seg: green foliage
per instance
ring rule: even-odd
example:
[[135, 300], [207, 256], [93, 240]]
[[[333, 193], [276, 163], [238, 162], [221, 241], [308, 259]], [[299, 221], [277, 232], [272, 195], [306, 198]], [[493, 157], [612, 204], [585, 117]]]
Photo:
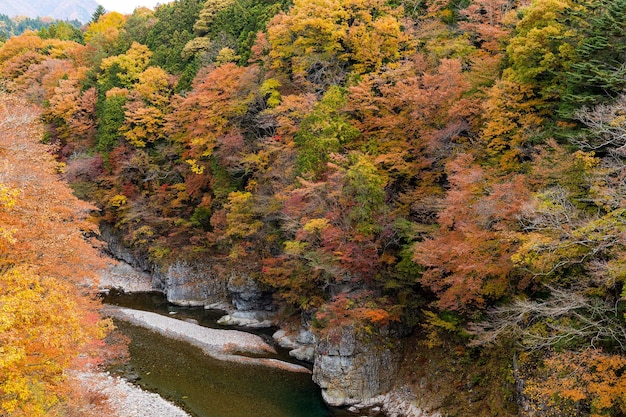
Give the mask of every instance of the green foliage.
[[175, 90], [176, 93], [181, 94], [191, 90], [193, 82], [198, 71], [199, 66], [198, 64], [198, 60], [194, 58], [189, 64], [185, 66], [176, 85]]
[[105, 154], [111, 151], [116, 145], [121, 137], [119, 130], [123, 124], [124, 120], [124, 106], [126, 102], [126, 97], [120, 93], [106, 98], [98, 112], [100, 120], [98, 124], [96, 138], [97, 142], [96, 149]]
[[559, 78], [565, 74], [574, 58], [575, 31], [564, 22], [564, 14], [575, 6], [572, 0], [551, 0], [543, 1], [535, 0], [526, 8], [522, 9], [523, 16], [516, 27], [516, 35], [511, 39], [507, 49], [507, 54], [511, 64], [505, 72], [508, 79], [540, 89], [539, 95], [545, 99], [552, 99], [557, 92], [553, 90], [559, 86]]
[[78, 43], [84, 43], [83, 33], [78, 27], [70, 23], [66, 22], [57, 22], [50, 25], [39, 30], [38, 35], [44, 39], [52, 39], [67, 40], [74, 41]]
[[[0, 14], [0, 39], [6, 40], [12, 36], [16, 36], [28, 31], [37, 31], [40, 36], [45, 39], [55, 38], [65, 40], [74, 40], [78, 42], [82, 39], [82, 35], [79, 29], [81, 24], [78, 20], [67, 21], [51, 21], [47, 19], [38, 18], [34, 19], [26, 17], [12, 18], [4, 14]], [[49, 29], [55, 27], [62, 27], [60, 36], [51, 35], [51, 30], [56, 34], [57, 29]], [[70, 37], [66, 34], [71, 33]]]
[[316, 106], [313, 112], [306, 116], [301, 123], [299, 132], [296, 134], [295, 141], [298, 146], [298, 157], [296, 163], [298, 173], [312, 179], [318, 179], [326, 170], [326, 164], [329, 160], [331, 153], [338, 152], [352, 140], [359, 136], [359, 131], [352, 126], [342, 111], [346, 103], [345, 94], [340, 87], [331, 87]]
[[238, 189], [239, 183], [232, 175], [213, 158], [210, 159], [210, 168], [212, 179], [212, 191], [217, 201], [224, 202], [230, 194]]
[[204, 230], [210, 230], [210, 220], [212, 213], [210, 209], [206, 207], [196, 207], [193, 213], [190, 218], [190, 221], [194, 227], [202, 228]]
[[626, 2], [622, 0], [613, 1], [605, 0], [590, 1], [584, 11], [575, 13], [576, 18], [585, 22], [580, 24], [579, 34], [580, 42], [575, 46], [573, 62], [566, 73], [566, 91], [561, 111], [566, 116], [571, 117], [573, 111], [583, 106], [591, 106], [609, 101], [616, 98], [626, 87], [626, 36], [622, 29], [626, 24]]
[[347, 183], [343, 191], [351, 201], [354, 201], [354, 205], [349, 212], [348, 216], [354, 223], [359, 232], [367, 236], [381, 232], [380, 218], [386, 210], [385, 198], [386, 196], [385, 188], [387, 181], [384, 174], [365, 156], [357, 156], [355, 163], [347, 170]]
[[121, 50], [128, 50], [134, 41], [140, 44], [147, 44], [147, 37], [152, 27], [156, 24], [157, 20], [152, 10], [144, 8], [138, 8], [127, 18], [123, 27], [124, 31], [120, 35], [119, 42]]
[[98, 5], [94, 11], [91, 18], [90, 23], [96, 23], [100, 18], [102, 16], [105, 14], [106, 14], [106, 10], [103, 5]]
[[184, 72], [188, 64], [181, 56], [184, 47], [194, 36], [193, 28], [205, 1], [197, 0], [177, 0], [170, 3], [161, 5], [154, 11], [154, 17], [158, 20], [150, 28], [146, 38], [146, 44], [153, 53], [151, 63], [171, 73], [178, 74]]
[[255, 41], [257, 32], [265, 30], [268, 21], [275, 15], [281, 11], [285, 11], [290, 4], [291, 0], [242, 0], [218, 2], [211, 0], [206, 3], [194, 28], [198, 34], [205, 36], [214, 41], [225, 36], [235, 40], [235, 49], [239, 57], [239, 63], [245, 65], [251, 55], [251, 49]]

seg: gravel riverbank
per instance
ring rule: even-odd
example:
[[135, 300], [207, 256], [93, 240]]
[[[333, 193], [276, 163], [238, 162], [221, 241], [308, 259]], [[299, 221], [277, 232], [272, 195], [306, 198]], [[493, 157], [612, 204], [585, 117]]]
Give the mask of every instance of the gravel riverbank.
[[106, 373], [85, 372], [76, 376], [80, 381], [92, 391], [103, 395], [107, 397], [105, 404], [116, 417], [191, 417], [190, 415], [175, 405], [165, 400], [157, 394], [145, 391], [118, 377], [114, 377]]

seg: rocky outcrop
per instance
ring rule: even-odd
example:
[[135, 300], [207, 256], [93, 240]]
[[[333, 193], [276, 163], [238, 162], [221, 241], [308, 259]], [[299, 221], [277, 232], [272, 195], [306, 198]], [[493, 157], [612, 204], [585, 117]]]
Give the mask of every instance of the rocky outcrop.
[[[227, 289], [227, 279], [215, 271], [210, 263], [190, 263], [183, 261], [177, 261], [166, 267], [157, 267], [151, 264], [146, 256], [124, 245], [111, 225], [104, 223], [100, 225], [100, 238], [107, 243], [106, 250], [110, 256], [135, 269], [134, 272], [121, 270], [117, 275], [108, 271], [104, 273], [101, 285], [106, 282], [105, 287], [121, 289], [126, 292], [135, 292], [134, 277], [143, 274], [150, 277], [150, 284], [148, 285], [142, 280], [143, 287], [149, 286], [150, 290], [163, 292], [171, 303], [179, 305], [198, 306], [203, 306], [222, 303], [228, 300]], [[128, 273], [129, 279], [125, 280], [120, 274]], [[145, 291], [145, 289], [139, 289], [136, 291]]]
[[409, 386], [404, 386], [393, 390], [385, 394], [368, 399], [354, 406], [352, 406], [347, 410], [353, 413], [361, 415], [365, 412], [368, 415], [378, 415], [381, 411], [388, 417], [443, 417], [439, 412], [429, 412], [418, 407], [414, 404], [416, 396]]
[[234, 308], [239, 311], [273, 311], [275, 308], [271, 291], [264, 291], [257, 282], [248, 275], [235, 272], [231, 272], [230, 276], [228, 280], [227, 289], [232, 301]]
[[218, 320], [218, 324], [256, 328], [270, 327], [275, 325], [276, 309], [273, 303], [272, 292], [263, 290], [259, 284], [246, 273], [231, 272], [226, 286], [228, 295], [235, 310], [229, 314], [224, 316]]
[[311, 331], [303, 328], [301, 328], [296, 332], [291, 332], [286, 329], [281, 329], [275, 332], [272, 336], [275, 342], [285, 349], [289, 349], [289, 355], [299, 360], [313, 363], [315, 356], [315, 346], [317, 343], [317, 338]]
[[124, 261], [119, 261], [115, 264], [111, 264], [105, 269], [101, 271], [99, 285], [100, 291], [107, 292], [112, 289], [118, 289], [129, 293], [154, 291], [152, 276], [135, 268]]
[[218, 319], [217, 323], [226, 326], [236, 326], [252, 328], [268, 328], [275, 325], [275, 313], [271, 312], [254, 310], [255, 311], [234, 311]]
[[361, 335], [352, 327], [332, 330], [330, 334], [319, 340], [315, 352], [313, 375], [313, 380], [321, 387], [324, 400], [331, 406], [348, 406], [358, 404], [387, 392], [392, 388], [399, 366], [400, 360], [399, 349], [390, 349], [391, 340], [384, 336]]
[[[324, 400], [331, 406], [347, 406], [381, 404], [373, 406], [384, 407], [385, 401], [378, 401], [391, 390], [400, 363], [400, 349], [391, 347], [398, 341], [389, 336], [361, 335], [352, 327], [333, 330], [330, 334], [319, 340], [310, 329], [310, 317], [288, 330], [284, 329], [274, 334], [274, 339], [282, 346], [290, 349], [290, 355], [300, 360], [314, 363], [313, 380], [321, 387]], [[122, 244], [109, 227], [104, 227], [102, 236], [108, 244], [109, 251], [115, 258], [123, 260], [132, 267], [143, 270], [146, 274], [128, 272], [129, 266], [124, 263], [118, 274], [108, 274], [127, 291], [135, 285], [165, 292], [169, 302], [180, 305], [200, 305], [224, 308], [231, 312], [220, 320], [221, 324], [254, 327], [268, 327], [275, 324], [276, 311], [271, 292], [266, 290], [247, 274], [239, 271], [228, 271], [208, 263], [190, 263], [179, 261], [162, 270], [153, 267], [144, 259]], [[239, 358], [243, 361], [254, 361], [259, 358]], [[223, 307], [225, 303], [230, 303], [234, 309]], [[270, 359], [261, 359], [269, 364]]]
[[198, 263], [191, 264], [183, 261], [179, 261], [169, 266], [164, 274], [159, 274], [163, 283], [163, 290], [169, 302], [177, 305], [196, 306], [204, 306], [225, 300], [227, 297], [225, 280], [221, 278], [218, 274], [214, 272], [210, 265]]

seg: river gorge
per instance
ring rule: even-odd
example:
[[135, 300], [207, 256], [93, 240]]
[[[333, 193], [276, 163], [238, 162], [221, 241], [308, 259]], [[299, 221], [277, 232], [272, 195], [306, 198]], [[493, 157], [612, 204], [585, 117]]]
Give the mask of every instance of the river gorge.
[[[311, 416], [330, 417], [368, 415], [422, 417], [429, 416], [414, 402], [415, 396], [408, 387], [396, 385], [402, 350], [399, 339], [393, 334], [363, 337], [352, 327], [333, 328], [333, 334], [319, 338], [305, 315], [291, 315], [290, 321], [285, 321], [285, 314], [277, 309], [272, 297], [252, 279], [239, 271], [230, 271], [209, 260], [197, 263], [176, 262], [165, 268], [152, 265], [142, 256], [124, 246], [106, 225], [101, 225], [102, 238], [107, 244], [108, 254], [119, 261], [101, 274], [100, 289], [108, 295], [104, 302], [132, 310], [111, 316], [124, 319], [116, 323], [131, 339], [130, 347], [131, 359], [124, 372], [127, 378], [176, 402], [196, 416], [234, 417], [238, 416], [299, 417]], [[240, 330], [260, 336], [259, 343], [275, 353], [249, 353], [232, 357], [229, 350], [237, 350], [237, 341], [229, 348], [228, 343], [219, 348], [216, 356], [212, 348], [199, 350], [213, 343], [212, 336], [207, 335], [199, 342], [189, 335], [208, 328]], [[137, 311], [160, 313], [160, 322], [177, 318], [173, 324], [149, 324], [135, 317]], [[190, 326], [190, 321], [196, 328], [179, 329]], [[222, 363], [218, 359], [225, 359], [230, 363]], [[145, 331], [146, 327], [159, 333]]]
[[[354, 415], [345, 411], [328, 407], [323, 402], [319, 387], [312, 382], [310, 374], [222, 361], [209, 357], [200, 349], [185, 342], [169, 338], [144, 328], [116, 319], [115, 324], [121, 332], [130, 338], [130, 361], [114, 367], [110, 371], [133, 381], [144, 389], [155, 392], [180, 406], [195, 417], [336, 417]], [[169, 304], [162, 294], [151, 293], [124, 294], [113, 292], [104, 298], [105, 303], [147, 311], [151, 311], [167, 316], [194, 322], [207, 327], [224, 328], [216, 323], [223, 312], [194, 307], [182, 307]], [[266, 340], [271, 340], [270, 333], [266, 328], [255, 332]], [[280, 347], [277, 359], [294, 362]]]

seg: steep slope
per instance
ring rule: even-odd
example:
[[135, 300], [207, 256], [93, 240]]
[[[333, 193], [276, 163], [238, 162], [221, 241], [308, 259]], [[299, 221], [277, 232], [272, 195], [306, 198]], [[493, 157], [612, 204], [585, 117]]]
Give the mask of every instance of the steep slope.
[[62, 20], [78, 20], [82, 22], [86, 22], [90, 20], [92, 14], [98, 5], [94, 0], [65, 0], [61, 1], [45, 0], [0, 0], [0, 13], [10, 16], [26, 16], [31, 18], [48, 16]]

